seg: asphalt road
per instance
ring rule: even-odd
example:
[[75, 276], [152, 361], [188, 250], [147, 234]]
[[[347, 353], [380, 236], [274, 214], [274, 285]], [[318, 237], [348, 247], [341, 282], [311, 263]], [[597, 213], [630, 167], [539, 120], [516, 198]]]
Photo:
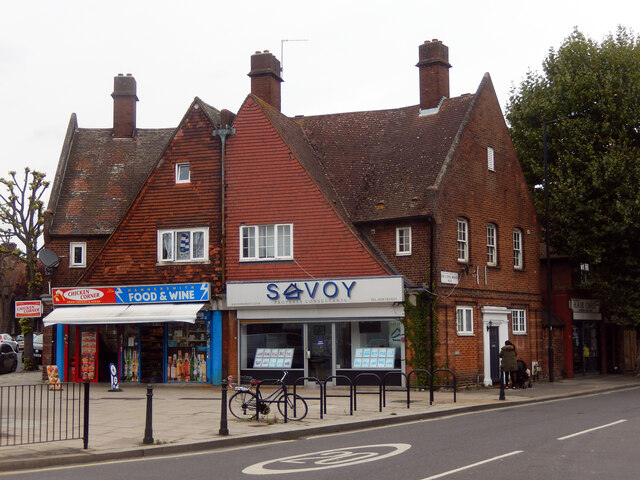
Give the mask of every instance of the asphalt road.
[[19, 479], [167, 479], [248, 479], [252, 478], [305, 479], [388, 479], [419, 480], [446, 479], [535, 480], [544, 479], [583, 480], [587, 478], [610, 479], [637, 479], [640, 465], [637, 442], [640, 431], [640, 388], [475, 413], [453, 415], [443, 418], [344, 434], [336, 434], [298, 440], [195, 454], [23, 472], [3, 477]]

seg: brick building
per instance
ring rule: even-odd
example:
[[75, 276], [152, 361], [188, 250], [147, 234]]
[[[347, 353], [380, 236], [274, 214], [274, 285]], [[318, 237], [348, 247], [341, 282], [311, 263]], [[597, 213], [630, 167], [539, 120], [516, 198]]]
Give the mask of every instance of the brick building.
[[[251, 56], [251, 91], [235, 115], [218, 111], [196, 98], [177, 129], [154, 142], [155, 148], [140, 159], [115, 162], [105, 155], [103, 169], [94, 169], [88, 154], [123, 143], [116, 135], [83, 147], [73, 140], [77, 128], [70, 129], [54, 186], [46, 245], [62, 256], [76, 243], [86, 241], [86, 264], [77, 273], [61, 263], [54, 275], [54, 287], [170, 285], [184, 283], [207, 283], [212, 297], [199, 305], [194, 325], [206, 321], [208, 372], [217, 371], [219, 376], [239, 372], [272, 377], [275, 370], [290, 369], [295, 377], [353, 376], [362, 372], [407, 372], [412, 361], [404, 338], [404, 299], [427, 298], [435, 307], [429, 319], [439, 346], [434, 353], [433, 363], [453, 369], [461, 382], [490, 384], [497, 379], [499, 347], [510, 338], [526, 363], [544, 362], [542, 345], [537, 218], [488, 73], [474, 93], [450, 98], [448, 48], [436, 39], [419, 46], [419, 104], [387, 110], [290, 117], [280, 113], [281, 83], [279, 61], [267, 51]], [[176, 321], [158, 314], [148, 332], [112, 318], [109, 334], [116, 353], [112, 358], [118, 365], [129, 364], [124, 352], [131, 346], [143, 366], [152, 348], [144, 349], [145, 334], [163, 333], [161, 381], [171, 381], [176, 359], [171, 350], [190, 332]], [[103, 172], [128, 171], [129, 161], [145, 163], [138, 183], [127, 191], [127, 199], [99, 233], [73, 228], [110, 204], [111, 191], [122, 188], [117, 177]], [[166, 245], [177, 245], [183, 233], [203, 235], [206, 252], [180, 261], [165, 252]], [[74, 214], [73, 203], [66, 196], [91, 209], [70, 219], [67, 231], [58, 228], [56, 218]], [[57, 333], [59, 347], [74, 306], [63, 307]], [[134, 128], [130, 142], [144, 131]], [[78, 321], [90, 325], [90, 317]]]

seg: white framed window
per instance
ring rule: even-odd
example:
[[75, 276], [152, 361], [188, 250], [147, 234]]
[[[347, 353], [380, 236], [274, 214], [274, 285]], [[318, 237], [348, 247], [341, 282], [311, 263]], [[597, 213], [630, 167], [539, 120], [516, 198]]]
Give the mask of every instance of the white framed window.
[[411, 239], [412, 232], [411, 227], [397, 227], [396, 230], [396, 256], [406, 256], [411, 255], [412, 251], [412, 237]]
[[491, 147], [487, 147], [487, 162], [488, 170], [491, 171], [495, 171], [494, 154], [494, 149]]
[[174, 229], [158, 230], [158, 262], [200, 262], [208, 260], [208, 228], [193, 228], [189, 229]]
[[472, 307], [458, 306], [456, 307], [457, 325], [457, 331], [458, 335], [473, 335], [473, 311]]
[[82, 268], [86, 267], [86, 242], [70, 242], [69, 265], [70, 268]]
[[522, 309], [512, 309], [512, 332], [515, 334], [526, 334], [527, 330], [526, 314], [526, 310]]
[[518, 228], [514, 228], [513, 233], [513, 245], [514, 265], [514, 269], [523, 269], [523, 254], [522, 235], [522, 231]]
[[189, 163], [177, 163], [175, 169], [175, 183], [190, 183], [190, 167]]
[[468, 221], [464, 218], [460, 217], [457, 220], [457, 258], [458, 262], [462, 262], [467, 263], [469, 259]]
[[582, 282], [586, 282], [589, 278], [590, 268], [590, 264], [588, 263], [580, 263], [580, 268], [581, 280]]
[[286, 260], [293, 259], [293, 224], [273, 224], [268, 225], [240, 226], [240, 261]]
[[497, 266], [497, 230], [496, 225], [492, 223], [488, 223], [486, 227], [487, 247], [487, 265], [492, 266]]

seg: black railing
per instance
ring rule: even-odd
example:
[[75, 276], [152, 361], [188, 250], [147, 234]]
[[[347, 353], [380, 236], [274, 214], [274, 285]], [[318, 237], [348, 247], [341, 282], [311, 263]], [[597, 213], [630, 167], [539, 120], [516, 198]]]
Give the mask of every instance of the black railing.
[[[442, 368], [433, 371], [431, 375], [430, 396], [430, 404], [434, 403], [433, 402], [433, 393], [435, 388], [451, 388], [453, 393], [453, 399], [454, 403], [456, 402], [457, 388], [457, 382], [455, 373], [452, 369]], [[448, 374], [451, 383], [443, 384], [440, 383], [436, 384], [434, 382], [436, 377], [438, 373], [443, 373]]]
[[364, 378], [368, 378], [375, 379], [378, 386], [378, 391], [362, 391], [358, 392], [362, 395], [364, 394], [369, 395], [379, 395], [379, 411], [382, 412], [382, 398], [383, 388], [382, 381], [379, 376], [375, 373], [371, 372], [359, 373], [355, 378], [353, 382], [354, 386], [354, 390], [353, 403], [354, 410], [357, 410], [357, 397], [358, 393], [357, 389], [359, 380]]
[[76, 383], [61, 383], [56, 385], [41, 384], [29, 385], [0, 386], [0, 446], [10, 446], [41, 443], [66, 440], [83, 439], [85, 449], [88, 448], [88, 413], [89, 383], [82, 384]]
[[[337, 397], [349, 399], [350, 415], [353, 416], [354, 394], [354, 388], [352, 380], [348, 376], [342, 375], [335, 375], [326, 378], [323, 383], [324, 385], [324, 396], [323, 405], [324, 413], [327, 414], [327, 397], [332, 397], [337, 398]], [[333, 379], [345, 381], [349, 387], [349, 394], [336, 394], [338, 393], [329, 394], [327, 388], [327, 383]]]
[[295, 380], [293, 387], [293, 391], [294, 399], [296, 398], [298, 385], [303, 383], [306, 381], [310, 381], [316, 383], [319, 387], [319, 396], [299, 396], [305, 400], [318, 400], [320, 407], [320, 419], [323, 419], [323, 408], [324, 388], [324, 384], [318, 378], [314, 377], [300, 377]]

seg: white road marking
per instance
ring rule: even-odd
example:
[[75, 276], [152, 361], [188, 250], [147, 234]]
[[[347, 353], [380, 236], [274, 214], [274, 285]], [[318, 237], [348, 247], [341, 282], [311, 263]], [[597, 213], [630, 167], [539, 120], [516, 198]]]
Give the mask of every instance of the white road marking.
[[452, 470], [428, 477], [422, 480], [432, 480], [440, 478], [462, 471], [469, 469], [504, 458], [518, 454], [523, 453], [523, 451], [514, 451], [509, 453], [494, 457], [478, 462], [465, 466]]
[[[262, 462], [249, 466], [242, 470], [243, 474], [258, 475], [265, 475], [307, 472], [348, 466], [385, 459], [402, 453], [411, 448], [410, 444], [401, 444], [382, 444], [345, 447], [279, 458]], [[300, 468], [290, 468], [291, 464], [303, 466]]]
[[625, 419], [621, 419], [621, 420], [589, 429], [579, 432], [565, 436], [557, 438], [557, 440], [563, 440], [571, 438], [597, 430], [609, 427], [618, 424], [628, 421]]

